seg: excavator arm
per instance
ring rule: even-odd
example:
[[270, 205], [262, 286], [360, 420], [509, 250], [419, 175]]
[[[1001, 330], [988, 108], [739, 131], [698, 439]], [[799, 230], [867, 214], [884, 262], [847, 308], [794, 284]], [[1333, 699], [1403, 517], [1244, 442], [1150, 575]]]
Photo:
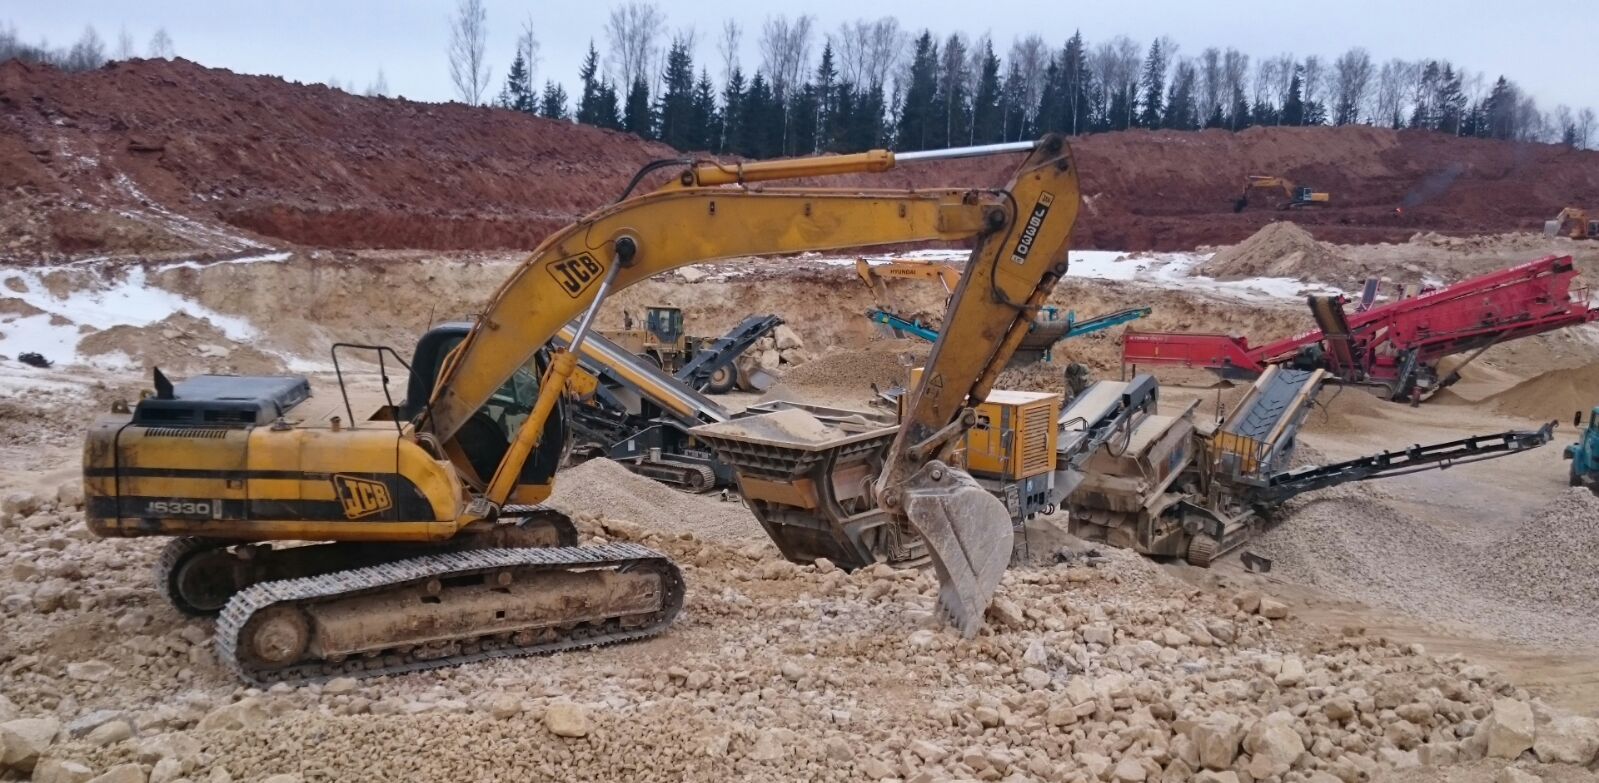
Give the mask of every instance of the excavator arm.
[[[739, 258], [924, 241], [975, 241], [974, 251], [947, 307], [944, 332], [935, 344], [875, 487], [880, 505], [925, 537], [944, 588], [940, 605], [963, 631], [974, 633], [1010, 553], [1010, 515], [967, 476], [943, 463], [974, 419], [970, 401], [983, 400], [1066, 267], [1067, 246], [1080, 203], [1077, 175], [1064, 139], [1053, 135], [1034, 143], [895, 155], [880, 150], [857, 155], [725, 166], [696, 164], [655, 192], [620, 200], [550, 237], [512, 274], [442, 370], [430, 403], [419, 416], [418, 429], [442, 440], [456, 465], [472, 475], [454, 439], [477, 410], [569, 321], [582, 316], [571, 343], [579, 347], [606, 294], [683, 265]], [[1009, 186], [1001, 190], [946, 189], [886, 190], [751, 187], [756, 182], [845, 173], [878, 172], [911, 161], [1027, 151]], [[515, 434], [494, 476], [479, 476], [487, 488], [467, 507], [459, 524], [492, 517], [507, 500], [576, 364], [573, 352], [554, 350], [536, 404]]]

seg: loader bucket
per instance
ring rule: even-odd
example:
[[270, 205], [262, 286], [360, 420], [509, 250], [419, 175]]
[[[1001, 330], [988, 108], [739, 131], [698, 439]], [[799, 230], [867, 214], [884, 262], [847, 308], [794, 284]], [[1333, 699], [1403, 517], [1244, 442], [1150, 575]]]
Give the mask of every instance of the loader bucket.
[[984, 614], [1009, 563], [1013, 545], [1012, 521], [1005, 504], [978, 484], [969, 474], [934, 460], [921, 467], [906, 483], [902, 498], [907, 517], [921, 537], [934, 566], [940, 585], [938, 615], [970, 639], [982, 628]]

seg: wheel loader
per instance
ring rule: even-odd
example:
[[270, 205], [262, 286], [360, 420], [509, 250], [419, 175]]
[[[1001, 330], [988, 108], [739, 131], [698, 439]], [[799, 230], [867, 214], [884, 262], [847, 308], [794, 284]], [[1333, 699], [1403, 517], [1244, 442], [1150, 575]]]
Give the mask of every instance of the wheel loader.
[[[407, 397], [366, 417], [311, 426], [295, 410], [311, 392], [305, 378], [201, 376], [175, 384], [157, 375], [155, 394], [134, 406], [118, 405], [86, 435], [84, 466], [88, 524], [101, 537], [172, 537], [158, 564], [158, 584], [183, 612], [215, 615], [219, 659], [250, 683], [298, 682], [340, 675], [376, 675], [603, 645], [662, 633], [682, 607], [683, 573], [663, 554], [627, 542], [580, 548], [572, 521], [539, 504], [550, 495], [567, 438], [562, 398], [598, 309], [610, 293], [682, 265], [746, 257], [924, 242], [971, 242], [973, 253], [944, 318], [946, 324], [887, 449], [870, 465], [847, 459], [848, 443], [817, 454], [844, 472], [822, 478], [850, 489], [853, 507], [879, 510], [874, 527], [854, 531], [865, 552], [884, 560], [914, 549], [940, 578], [939, 612], [967, 635], [975, 634], [1008, 559], [1012, 529], [1005, 508], [967, 475], [943, 463], [975, 418], [971, 401], [982, 401], [1067, 265], [1066, 251], [1080, 202], [1077, 172], [1063, 137], [1048, 136], [1036, 142], [899, 154], [886, 151], [790, 160], [726, 163], [668, 159], [645, 166], [618, 200], [548, 237], [506, 280], [465, 335], [429, 332], [412, 353]], [[800, 188], [787, 181], [838, 174], [872, 174], [922, 160], [1025, 153], [1006, 188]], [[334, 352], [370, 351], [384, 374], [406, 364], [390, 347], [341, 345]], [[633, 192], [649, 175], [670, 169], [670, 179], [650, 192]], [[552, 346], [552, 337], [576, 320], [568, 346]]]

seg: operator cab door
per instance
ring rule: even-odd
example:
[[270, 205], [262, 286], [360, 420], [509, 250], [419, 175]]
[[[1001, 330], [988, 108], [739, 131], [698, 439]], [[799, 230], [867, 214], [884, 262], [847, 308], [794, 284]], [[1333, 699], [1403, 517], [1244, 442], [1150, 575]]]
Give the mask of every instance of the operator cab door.
[[[548, 364], [547, 350], [541, 349], [526, 365], [518, 369], [461, 428], [455, 439], [480, 482], [487, 483], [494, 475], [517, 431], [530, 414], [539, 394], [542, 376]], [[465, 338], [472, 325], [463, 323], [448, 323], [430, 330], [419, 342], [412, 364], [412, 374], [401, 413], [413, 419], [424, 411], [446, 359]], [[567, 440], [567, 407], [563, 398], [548, 418], [538, 445], [524, 464], [518, 480], [519, 485], [547, 485], [562, 461]]]

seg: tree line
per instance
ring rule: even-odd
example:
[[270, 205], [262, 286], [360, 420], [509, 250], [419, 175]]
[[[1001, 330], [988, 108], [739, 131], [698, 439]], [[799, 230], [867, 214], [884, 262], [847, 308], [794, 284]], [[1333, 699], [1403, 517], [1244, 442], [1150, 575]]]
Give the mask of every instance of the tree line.
[[[990, 37], [905, 31], [894, 17], [848, 22], [822, 34], [813, 16], [769, 16], [759, 31], [760, 64], [747, 72], [738, 60], [742, 31], [735, 21], [724, 22], [716, 43], [721, 65], [715, 81], [709, 64], [695, 60], [699, 36], [691, 29], [669, 34], [665, 14], [656, 3], [633, 0], [614, 7], [604, 30], [605, 55], [591, 40], [573, 96], [554, 78], [534, 86], [537, 47], [531, 24], [523, 24], [515, 56], [493, 105], [632, 133], [685, 150], [731, 153], [756, 158], [889, 147], [910, 150], [1020, 140], [1051, 132], [1080, 134], [1139, 128], [1186, 130], [1264, 126], [1362, 125], [1427, 129], [1459, 136], [1556, 143], [1592, 149], [1599, 140], [1595, 111], [1561, 105], [1548, 112], [1506, 75], [1491, 79], [1443, 59], [1375, 61], [1364, 48], [1353, 47], [1334, 59], [1288, 54], [1257, 58], [1234, 48], [1207, 48], [1189, 57], [1170, 36], [1141, 45], [1125, 35], [1090, 43], [1080, 32], [1053, 46], [1037, 33], [1016, 39], [1001, 58]], [[486, 102], [488, 68], [459, 68], [463, 29], [476, 35], [479, 62], [487, 35], [481, 0], [459, 0], [451, 41], [452, 76], [469, 73], [475, 78], [455, 78], [458, 98], [473, 105]]]
[[14, 25], [8, 22], [0, 26], [0, 63], [12, 59], [47, 64], [66, 71], [84, 71], [98, 68], [112, 60], [126, 60], [141, 56], [153, 58], [170, 58], [175, 56], [174, 43], [164, 27], [156, 30], [141, 50], [126, 27], [121, 27], [114, 46], [104, 40], [92, 25], [86, 26], [78, 40], [69, 46], [53, 46], [45, 38], [31, 44], [23, 40]]

